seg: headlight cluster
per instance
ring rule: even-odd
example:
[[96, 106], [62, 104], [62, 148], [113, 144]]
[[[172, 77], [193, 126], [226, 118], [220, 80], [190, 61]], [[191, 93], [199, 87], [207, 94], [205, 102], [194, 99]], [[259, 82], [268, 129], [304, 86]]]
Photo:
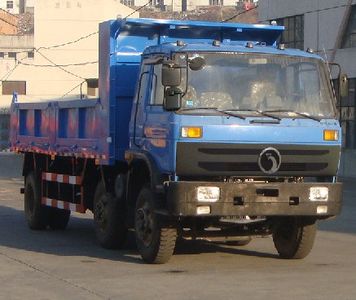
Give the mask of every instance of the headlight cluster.
[[186, 138], [200, 138], [202, 137], [202, 133], [203, 131], [201, 127], [181, 127], [181, 137]]
[[219, 187], [205, 186], [201, 186], [197, 188], [197, 194], [196, 199], [197, 197], [198, 202], [215, 202], [219, 200], [220, 196], [220, 189]]
[[326, 141], [338, 141], [339, 139], [339, 131], [337, 130], [324, 130], [323, 133], [323, 139]]
[[[219, 187], [209, 186], [199, 186], [196, 190], [196, 198], [198, 202], [202, 202], [202, 203], [206, 202], [210, 203], [217, 202], [220, 198], [220, 189]], [[197, 206], [196, 211], [197, 215], [206, 215], [211, 213], [211, 207], [208, 205], [201, 205]]]
[[312, 201], [328, 201], [328, 197], [329, 191], [327, 187], [311, 187], [309, 193], [309, 200]]

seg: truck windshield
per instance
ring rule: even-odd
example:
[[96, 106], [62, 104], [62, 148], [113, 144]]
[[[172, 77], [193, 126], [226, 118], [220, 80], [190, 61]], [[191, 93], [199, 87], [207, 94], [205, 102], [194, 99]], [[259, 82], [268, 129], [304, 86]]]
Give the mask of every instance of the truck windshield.
[[252, 114], [257, 111], [271, 112], [288, 116], [296, 116], [293, 112], [303, 115], [330, 118], [335, 117], [335, 112], [332, 100], [333, 98], [330, 84], [324, 64], [318, 59], [299, 57], [252, 54], [231, 54], [211, 53], [201, 54], [190, 54], [189, 59], [199, 56], [205, 59], [205, 64], [200, 70], [193, 70], [189, 68], [183, 73], [182, 88], [185, 92], [182, 99], [182, 113], [190, 113], [205, 108], [207, 113], [213, 113], [213, 109], [208, 112], [207, 108], [212, 107], [226, 111], [237, 111], [241, 114]]

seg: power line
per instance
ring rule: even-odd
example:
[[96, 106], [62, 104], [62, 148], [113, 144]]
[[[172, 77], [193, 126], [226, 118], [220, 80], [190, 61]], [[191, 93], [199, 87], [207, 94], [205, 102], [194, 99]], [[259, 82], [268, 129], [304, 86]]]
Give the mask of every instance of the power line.
[[2, 82], [7, 80], [15, 70], [18, 66], [19, 64], [17, 63], [14, 67], [5, 74], [0, 80], [0, 87], [2, 84]]
[[258, 8], [258, 5], [256, 5], [256, 6], [248, 10], [243, 11], [236, 14], [226, 19], [221, 21], [221, 23], [223, 23], [231, 20], [241, 15], [256, 9]]
[[44, 47], [46, 46], [39, 47], [38, 50], [45, 49], [47, 50], [50, 49], [62, 47], [79, 42], [80, 41], [88, 38], [96, 34], [98, 34], [98, 31], [96, 31], [81, 37], [75, 40], [67, 42], [60, 44], [50, 46]]
[[[43, 49], [47, 50], [62, 47], [79, 42], [80, 41], [88, 38], [99, 33], [96, 31], [91, 33], [84, 36], [80, 37], [75, 40], [70, 41], [63, 43], [50, 46], [43, 46], [38, 48], [34, 48], [33, 51], [41, 55], [46, 60], [52, 64], [50, 65], [37, 65], [33, 64], [23, 63], [22, 62], [25, 58], [17, 61], [17, 63], [12, 70], [9, 71], [0, 81], [0, 86], [2, 85], [2, 81], [7, 80], [15, 70], [20, 64], [28, 66], [39, 67], [56, 67], [69, 74], [80, 79], [84, 79], [84, 78], [74, 73], [64, 69], [64, 67], [75, 66], [80, 66], [97, 63], [97, 61], [93, 62], [89, 62], [73, 64], [67, 64], [63, 65], [57, 64], [39, 51]], [[148, 2], [136, 9], [122, 19], [125, 20], [129, 17], [147, 6], [153, 2], [150, 0]], [[16, 53], [24, 53], [29, 51], [22, 51]], [[77, 87], [76, 86], [73, 90]], [[69, 93], [72, 91], [68, 92]]]
[[[62, 47], [79, 42], [80, 41], [88, 38], [94, 35], [100, 33], [97, 31], [90, 33], [75, 40], [59, 44], [50, 46], [43, 46], [38, 48], [38, 50], [45, 49], [47, 50], [50, 49]], [[123, 18], [123, 20], [125, 20], [135, 13], [139, 11], [147, 6], [152, 3], [152, 0], [150, 0], [145, 4], [136, 9], [132, 12]]]
[[52, 65], [54, 64], [49, 65], [43, 64], [42, 65], [38, 64], [33, 64], [20, 62], [20, 64], [25, 65], [23, 66], [40, 67], [63, 67], [78, 66], [82, 66], [86, 65], [95, 64], [99, 62], [97, 61], [90, 61], [88, 62], [77, 63], [65, 64], [60, 64]]
[[20, 59], [22, 60], [15, 60], [15, 66], [4, 75], [0, 80], [0, 86], [4, 85], [3, 84], [3, 81], [6, 81], [12, 74], [20, 64], [25, 58]]
[[37, 49], [37, 53], [39, 54], [45, 59], [52, 64], [52, 65], [57, 67], [68, 74], [69, 74], [80, 79], [81, 79], [85, 80], [83, 79], [86, 79], [76, 74], [65, 69], [59, 65], [58, 65], [53, 61], [47, 57]]
[[86, 80], [83, 81], [77, 85], [73, 87], [73, 88], [64, 94], [60, 97], [62, 99], [73, 91], [77, 88], [81, 86], [82, 84], [86, 82]]
[[123, 19], [125, 20], [129, 17], [135, 13], [139, 11], [150, 4], [151, 4], [152, 0], [149, 0], [148, 2], [135, 10], [125, 17]]
[[11, 26], [16, 28], [17, 30], [18, 28], [18, 26], [17, 25], [10, 22], [1, 17], [0, 16], [0, 20], [5, 23], [6, 23]]

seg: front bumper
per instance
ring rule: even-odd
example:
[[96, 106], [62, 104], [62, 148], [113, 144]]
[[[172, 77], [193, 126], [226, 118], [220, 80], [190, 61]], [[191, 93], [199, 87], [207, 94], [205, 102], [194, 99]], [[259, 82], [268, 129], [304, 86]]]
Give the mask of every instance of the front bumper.
[[[167, 191], [167, 205], [168, 213], [172, 216], [197, 216], [197, 207], [202, 206], [210, 206], [210, 213], [198, 216], [314, 216], [318, 218], [324, 218], [340, 214], [342, 201], [342, 183], [236, 183], [208, 182], [170, 182]], [[220, 199], [216, 202], [198, 202], [196, 195], [198, 186], [214, 186], [220, 188]], [[327, 187], [329, 191], [328, 201], [311, 201], [309, 198], [311, 187]]]

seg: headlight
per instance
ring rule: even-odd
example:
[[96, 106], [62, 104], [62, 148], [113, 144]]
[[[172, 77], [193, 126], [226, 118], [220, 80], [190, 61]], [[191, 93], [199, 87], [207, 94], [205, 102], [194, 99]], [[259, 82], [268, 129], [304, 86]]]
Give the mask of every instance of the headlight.
[[219, 200], [220, 196], [220, 188], [218, 187], [201, 186], [197, 188], [197, 194], [196, 199], [197, 197], [198, 202], [215, 202]]
[[328, 188], [326, 187], [311, 187], [310, 189], [309, 200], [312, 201], [328, 201]]
[[181, 137], [186, 138], [201, 138], [202, 136], [202, 128], [200, 127], [182, 127], [181, 130]]
[[209, 214], [211, 213], [211, 209], [210, 206], [198, 206], [196, 210], [197, 215], [204, 215]]
[[325, 141], [338, 141], [339, 137], [339, 131], [337, 130], [324, 130], [323, 133], [323, 137]]

